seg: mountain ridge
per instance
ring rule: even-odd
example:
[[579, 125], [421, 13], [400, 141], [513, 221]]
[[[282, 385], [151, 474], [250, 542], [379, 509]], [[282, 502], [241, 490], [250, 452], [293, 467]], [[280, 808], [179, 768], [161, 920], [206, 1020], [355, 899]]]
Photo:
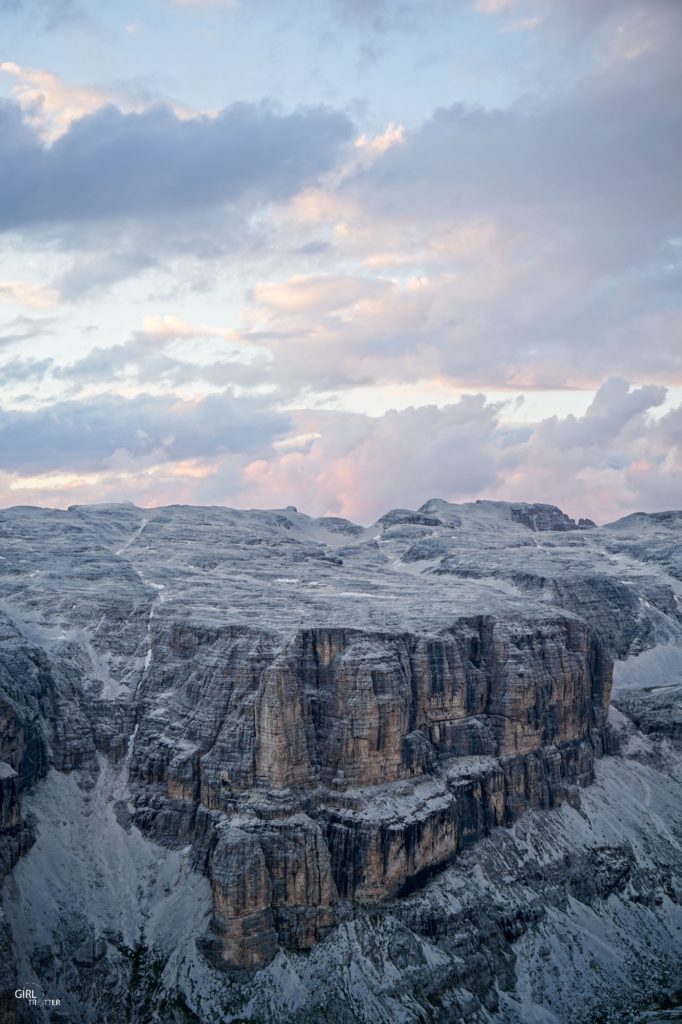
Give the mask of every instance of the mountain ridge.
[[[655, 701], [644, 693], [609, 710], [612, 662], [626, 667], [650, 652], [682, 648], [680, 544], [670, 542], [678, 517], [627, 517], [616, 528], [575, 523], [552, 505], [484, 502], [456, 506], [432, 498], [417, 510], [392, 510], [368, 528], [333, 517], [310, 518], [294, 510], [235, 510], [174, 505], [146, 511], [127, 504], [73, 507], [68, 511], [19, 508], [0, 512], [1, 712], [5, 715], [3, 797], [4, 942], [30, 979], [63, 988], [74, 1013], [97, 1014], [85, 983], [93, 971], [114, 991], [130, 976], [126, 950], [139, 945], [149, 985], [152, 961], [165, 963], [159, 989], [212, 1021], [219, 1005], [179, 979], [184, 972], [236, 1000], [234, 1021], [254, 997], [250, 975], [267, 975], [271, 999], [278, 1001], [277, 965], [334, 948], [351, 933], [373, 935], [371, 922], [409, 919], [416, 951], [412, 901], [430, 903], [439, 878], [456, 880], [479, 848], [509, 848], [504, 834], [535, 814], [541, 836], [543, 815], [584, 815], [584, 801], [598, 780], [635, 757], [677, 786], [677, 696]], [[28, 908], [37, 873], [55, 874], [45, 830], [53, 814], [39, 795], [51, 786], [57, 803], [68, 779], [75, 834], [94, 813], [121, 859], [148, 878], [155, 855], [184, 881], [167, 883], [176, 906], [186, 890], [202, 894], [179, 959], [168, 956], [163, 931], [150, 937], [148, 927], [98, 928], [97, 892], [88, 866], [70, 854], [84, 889], [70, 894], [74, 907], [54, 905], [41, 926], [62, 967], [35, 968], [35, 912]], [[464, 1020], [467, 983], [474, 1020], [516, 1021], [520, 961], [513, 946], [536, 928], [525, 910], [522, 925], [502, 925], [488, 983], [451, 979], [437, 997], [447, 1008], [419, 1010], [416, 991], [406, 991], [399, 1019]], [[621, 834], [617, 853], [597, 855], [588, 842], [577, 855], [595, 880], [587, 903], [600, 897], [599, 871], [616, 881], [640, 869], [625, 853]], [[651, 883], [675, 909], [678, 889], [654, 868], [657, 859], [680, 869], [671, 845], [645, 853]], [[395, 1019], [395, 998], [367, 993], [366, 1019]], [[149, 918], [176, 913], [156, 888], [142, 883]], [[340, 1020], [364, 1019], [352, 995], [338, 999], [322, 985]], [[658, 952], [671, 948], [667, 923], [658, 921]], [[315, 984], [296, 1012], [315, 1013]], [[139, 1020], [153, 1011], [149, 992], [140, 996]], [[33, 822], [22, 814], [22, 802], [38, 808]], [[110, 999], [106, 1005], [112, 1023], [123, 1019]]]

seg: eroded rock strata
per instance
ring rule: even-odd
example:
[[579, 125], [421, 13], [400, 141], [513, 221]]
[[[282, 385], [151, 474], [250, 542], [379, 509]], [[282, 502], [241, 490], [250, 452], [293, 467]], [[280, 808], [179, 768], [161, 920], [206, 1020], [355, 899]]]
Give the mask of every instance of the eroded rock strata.
[[[455, 621], [445, 635], [429, 637], [334, 628], [298, 630], [290, 640], [257, 630], [171, 628], [168, 635], [156, 634], [158, 672], [151, 668], [138, 693], [142, 713], [133, 745], [130, 773], [135, 823], [162, 844], [195, 847], [197, 863], [211, 878], [214, 898], [213, 932], [224, 945], [204, 944], [226, 968], [256, 968], [273, 957], [280, 943], [306, 948], [338, 919], [338, 901], [376, 902], [413, 888], [494, 826], [512, 823], [525, 809], [553, 807], [592, 780], [594, 757], [601, 753], [611, 684], [611, 666], [584, 622], [556, 613], [539, 622], [483, 616]], [[151, 699], [160, 686], [167, 695], [161, 707]]]
[[[593, 783], [597, 758], [622, 755], [620, 734], [608, 723], [613, 658], [632, 659], [659, 647], [675, 650], [682, 634], [678, 548], [667, 540], [682, 522], [673, 516], [628, 519], [601, 530], [550, 507], [485, 502], [461, 507], [433, 500], [417, 511], [394, 510], [368, 529], [337, 519], [311, 520], [291, 509], [274, 512], [104, 506], [57, 512], [22, 508], [0, 513], [0, 866], [4, 874], [43, 855], [29, 852], [42, 823], [21, 814], [22, 795], [41, 788], [48, 773], [73, 774], [94, 824], [107, 806], [116, 843], [152, 842], [207, 883], [204, 908], [192, 926], [190, 939], [208, 968], [238, 984], [280, 957], [311, 949], [383, 907], [392, 914], [485, 837], [531, 813], [567, 806], [580, 813], [581, 791]], [[125, 975], [125, 928], [90, 932], [77, 926], [70, 960], [77, 983], [100, 962]], [[617, 707], [655, 741], [679, 742], [679, 724], [665, 702], [638, 698]], [[18, 949], [18, 966], [44, 977], [27, 951], [32, 938], [6, 916], [1, 941]], [[527, 931], [526, 919], [504, 929]]]

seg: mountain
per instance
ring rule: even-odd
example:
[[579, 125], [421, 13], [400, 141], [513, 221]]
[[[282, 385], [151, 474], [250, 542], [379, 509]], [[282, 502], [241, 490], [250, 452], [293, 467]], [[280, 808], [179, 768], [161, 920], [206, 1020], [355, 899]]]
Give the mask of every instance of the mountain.
[[199, 1022], [501, 1022], [505, 1024], [662, 1020], [682, 988], [682, 513], [637, 514], [600, 528], [549, 505], [482, 501], [458, 506], [434, 498], [416, 510], [394, 509], [368, 528], [335, 517], [309, 518], [293, 508], [260, 512], [191, 507], [76, 506], [64, 511], [19, 507], [0, 512], [0, 870], [4, 877], [0, 929], [0, 1020], [130, 1024]]

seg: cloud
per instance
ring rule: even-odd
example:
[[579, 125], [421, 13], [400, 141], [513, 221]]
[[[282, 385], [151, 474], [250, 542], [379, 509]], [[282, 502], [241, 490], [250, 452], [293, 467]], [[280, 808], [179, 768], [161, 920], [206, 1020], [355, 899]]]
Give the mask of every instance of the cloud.
[[47, 309], [52, 308], [59, 303], [59, 293], [55, 289], [27, 282], [15, 281], [0, 281], [0, 303], [23, 306], [38, 309]]
[[444, 18], [458, 8], [466, 5], [467, 0], [421, 0], [417, 3], [412, 0], [329, 0], [331, 10], [342, 27], [383, 35], [393, 32], [415, 31], [426, 19]]
[[285, 451], [270, 459], [253, 460], [244, 470], [245, 479], [240, 498], [245, 504], [272, 505], [275, 494], [283, 496], [295, 494], [301, 508], [320, 514], [330, 512], [369, 522], [383, 512], [419, 495], [431, 495], [452, 487], [455, 480], [459, 494], [474, 496], [494, 485], [496, 476], [490, 443], [495, 431], [495, 409], [479, 397], [461, 399], [458, 404], [441, 409], [431, 406], [397, 412], [391, 411], [379, 418], [334, 414], [305, 416], [302, 422], [311, 426], [302, 451]]
[[349, 307], [356, 307], [386, 292], [390, 287], [390, 282], [349, 275], [338, 274], [334, 275], [298, 275], [281, 282], [257, 282], [252, 291], [254, 301], [268, 311], [267, 315], [305, 312], [311, 314], [330, 313], [337, 314]]
[[[505, 425], [499, 418], [499, 407], [473, 395], [445, 408], [425, 407], [389, 413], [375, 418], [333, 414], [306, 413], [297, 420], [303, 438], [297, 451], [281, 449], [272, 457], [255, 460], [244, 468], [244, 483], [237, 495], [239, 503], [266, 507], [291, 502], [312, 514], [335, 513], [368, 522], [393, 506], [416, 507], [431, 495], [459, 501], [480, 497], [554, 502], [576, 515], [587, 515], [604, 522], [638, 508], [649, 511], [678, 505], [682, 486], [682, 406], [660, 418], [650, 416], [664, 398], [660, 388], [629, 389], [625, 381], [605, 381], [584, 417], [551, 418], [522, 429]], [[206, 488], [219, 482], [209, 477]]]
[[403, 125], [390, 122], [384, 131], [373, 136], [361, 135], [355, 140], [355, 146], [363, 156], [367, 155], [372, 159], [384, 153], [393, 146], [403, 144], [405, 140], [405, 129]]
[[[232, 345], [229, 349], [223, 344], [229, 332], [185, 325], [183, 333], [146, 331], [138, 332], [125, 343], [104, 347], [96, 346], [85, 356], [66, 366], [50, 364], [52, 378], [77, 391], [88, 386], [97, 386], [106, 380], [111, 389], [117, 388], [128, 394], [141, 388], [168, 396], [191, 385], [194, 393], [219, 390], [228, 386], [246, 389], [262, 388], [269, 379], [267, 353], [252, 346], [242, 345], [236, 337], [231, 337]], [[213, 347], [205, 354], [186, 344], [190, 339], [206, 341], [212, 339], [221, 341], [219, 354], [214, 354]], [[174, 343], [182, 339], [187, 351], [178, 353]]]
[[3, 386], [19, 383], [23, 385], [29, 382], [36, 383], [42, 380], [52, 365], [52, 359], [32, 359], [15, 359], [3, 364], [0, 370]]
[[129, 399], [109, 394], [73, 401], [60, 401], [33, 411], [0, 410], [0, 469], [25, 475], [59, 471], [68, 474], [98, 471], [120, 451], [137, 458], [153, 455], [157, 462], [213, 457], [228, 452], [256, 454], [287, 432], [290, 418], [254, 398], [237, 398], [228, 390], [195, 402], [179, 400], [173, 397], [142, 395]]
[[340, 161], [352, 143], [353, 129], [346, 116], [326, 108], [302, 108], [287, 114], [268, 104], [236, 104], [216, 114], [191, 114], [184, 109], [149, 103], [149, 97], [141, 94], [137, 111], [99, 105], [92, 113], [69, 121], [76, 109], [55, 105], [55, 115], [64, 130], [48, 145], [31, 119], [44, 121], [45, 106], [39, 104], [30, 114], [16, 103], [0, 100], [0, 135], [3, 144], [0, 165], [0, 233], [27, 249], [37, 245], [57, 259], [58, 274], [55, 283], [63, 298], [71, 302], [103, 292], [115, 284], [149, 271], [169, 272], [182, 260], [185, 287], [204, 290], [212, 279], [206, 265], [262, 258], [270, 242], [266, 218], [253, 215], [309, 186]]
[[267, 323], [272, 336], [263, 340], [273, 355], [272, 375], [293, 388], [326, 391], [372, 384], [431, 381], [462, 387], [570, 388], [593, 388], [610, 373], [626, 374], [636, 380], [649, 378], [664, 383], [682, 383], [682, 368], [677, 340], [682, 334], [682, 318], [672, 308], [652, 318], [646, 306], [652, 295], [651, 282], [630, 282], [623, 303], [618, 293], [590, 299], [591, 279], [585, 269], [558, 262], [544, 247], [519, 259], [518, 251], [527, 240], [472, 224], [431, 240], [424, 253], [436, 265], [422, 276], [405, 277], [399, 249], [391, 256], [395, 266], [386, 266], [387, 254], [376, 254], [384, 264], [383, 277], [318, 276], [260, 284], [254, 290], [246, 322], [254, 328]]
[[[318, 265], [333, 279], [335, 266], [376, 285], [373, 299], [354, 312], [342, 306], [273, 308], [266, 296], [292, 284], [291, 276], [255, 289], [249, 317], [269, 316], [276, 371], [305, 388], [335, 389], [376, 381], [446, 380], [463, 387], [597, 387], [608, 375], [672, 385], [682, 384], [682, 180], [676, 169], [682, 165], [682, 67], [679, 62], [682, 24], [678, 5], [656, 0], [645, 8], [633, 2], [581, 5], [527, 0], [518, 9], [543, 14], [533, 46], [556, 54], [563, 25], [573, 41], [569, 79], [543, 85], [504, 110], [471, 109], [457, 104], [439, 109], [420, 126], [405, 127], [399, 142], [373, 154], [372, 162], [347, 164], [343, 176], [300, 192], [277, 209], [278, 231], [303, 252], [308, 242], [327, 245]], [[627, 58], [613, 59], [614, 39], [635, 38], [641, 28], [640, 47]]]
[[597, 392], [591, 404], [583, 417], [568, 416], [563, 420], [552, 418], [545, 421], [537, 430], [535, 436], [536, 440], [557, 452], [564, 452], [570, 449], [602, 446], [613, 443], [627, 431], [632, 435], [634, 440], [646, 429], [645, 414], [664, 403], [667, 389], [656, 385], [647, 385], [631, 390], [627, 381], [619, 378], [613, 378], [604, 383]]
[[130, 398], [141, 393], [183, 398], [189, 390], [194, 398], [230, 387], [239, 388], [240, 393], [262, 391], [269, 381], [269, 355], [267, 350], [245, 339], [235, 329], [206, 324], [192, 324], [176, 316], [145, 316], [143, 329], [134, 332], [126, 342], [105, 346], [95, 345], [88, 353], [69, 363], [53, 359], [15, 359], [4, 363], [0, 368], [3, 386], [21, 383], [27, 386], [48, 382], [53, 402], [56, 395], [79, 400], [106, 384], [109, 394]]
[[175, 315], [149, 315], [144, 318], [143, 326], [145, 334], [151, 338], [169, 340], [220, 337], [234, 341], [238, 336], [234, 329], [201, 323], [193, 324]]
[[475, 7], [476, 10], [486, 14], [497, 14], [504, 13], [510, 10], [515, 6], [516, 0], [476, 0]]
[[[421, 129], [407, 136], [402, 146], [392, 147], [345, 188], [363, 204], [381, 214], [407, 208], [413, 220], [437, 223], [440, 219], [493, 218], [516, 230], [554, 232], [554, 245], [570, 255], [587, 254], [591, 264], [620, 268], [642, 259], [636, 243], [655, 246], [680, 227], [674, 212], [680, 208], [682, 187], [675, 171], [682, 155], [681, 113], [671, 99], [661, 103], [660, 89], [642, 91], [632, 82], [615, 91], [599, 85], [577, 91], [570, 97], [537, 107], [499, 112], [473, 111], [456, 106], [438, 111]], [[636, 116], [630, 104], [637, 102]]]
[[13, 104], [0, 103], [0, 129], [5, 157], [0, 165], [0, 230], [9, 231], [49, 225], [131, 219], [139, 222], [178, 221], [185, 216], [243, 202], [252, 205], [289, 196], [330, 167], [351, 135], [351, 126], [346, 117], [325, 108], [302, 109], [285, 115], [268, 106], [243, 103], [226, 108], [216, 116], [181, 120], [169, 107], [160, 106], [137, 113], [125, 113], [110, 105], [71, 123], [67, 131], [46, 148]]
[[33, 30], [52, 32], [62, 28], [74, 26], [83, 26], [88, 24], [88, 19], [82, 6], [75, 0], [52, 0], [48, 3], [43, 0], [0, 0], [0, 13], [4, 16], [21, 16], [29, 22]]
[[114, 249], [97, 247], [101, 240], [87, 233], [79, 237], [78, 232], [72, 239], [68, 234], [61, 242], [69, 247], [81, 245], [81, 250], [70, 266], [59, 275], [57, 282], [62, 297], [68, 301], [76, 301], [84, 296], [96, 295], [127, 279], [137, 277], [147, 271], [158, 268], [163, 260], [151, 239], [146, 240], [149, 248], [140, 245], [141, 239], [133, 232], [132, 237], [124, 230], [117, 238], [117, 244]]
[[536, 2], [526, 6], [545, 12], [538, 46], [543, 47], [570, 28], [574, 46], [570, 61], [581, 72], [569, 82], [545, 83], [505, 110], [470, 109], [457, 104], [442, 107], [418, 129], [406, 133], [402, 145], [392, 147], [344, 189], [378, 211], [409, 210], [413, 220], [437, 221], [444, 216], [502, 218], [518, 226], [555, 231], [555, 243], [567, 249], [584, 241], [587, 253], [598, 243], [592, 258], [614, 259], [626, 240], [625, 261], [637, 255], [636, 242], [655, 243], [679, 227], [681, 187], [676, 170], [682, 154], [681, 111], [676, 99], [682, 86], [682, 71], [677, 57], [682, 39], [682, 20], [677, 3], [655, 0], [647, 7], [649, 19], [657, 25], [657, 52], [646, 46], [636, 58], [617, 66], [587, 60], [596, 36], [610, 53], [613, 38], [643, 31], [641, 3], [608, 1], [592, 4]]
[[342, 24], [355, 25], [381, 33], [403, 27], [414, 22], [414, 4], [406, 0], [332, 0], [332, 8]]
[[651, 511], [678, 506], [682, 489], [682, 405], [659, 417], [650, 415], [663, 401], [664, 389], [647, 386], [631, 390], [623, 380], [606, 381], [599, 390], [584, 417], [549, 418], [537, 425], [522, 444], [508, 447], [498, 467], [506, 482], [506, 494], [515, 499], [533, 500], [529, 495], [551, 494], [553, 502], [575, 510], [586, 509], [586, 514], [600, 521], [612, 520], [634, 510]]
[[[200, 112], [184, 104], [164, 100], [157, 94], [135, 83], [118, 83], [103, 85], [72, 84], [53, 72], [42, 68], [29, 68], [10, 61], [0, 62], [0, 71], [14, 79], [11, 94], [21, 110], [24, 118], [44, 143], [52, 143], [65, 134], [73, 123], [107, 106], [113, 106], [123, 113], [141, 112], [155, 106], [165, 105], [181, 120], [202, 116]], [[128, 25], [126, 31], [136, 30], [136, 25]], [[212, 116], [208, 111], [203, 116]]]
[[35, 411], [0, 413], [0, 501], [30, 500], [60, 504], [127, 497], [143, 503], [182, 501], [265, 507], [292, 503], [310, 514], [339, 514], [368, 523], [393, 506], [416, 507], [432, 495], [460, 502], [478, 497], [554, 502], [573, 515], [608, 521], [636, 509], [648, 511], [677, 505], [682, 488], [682, 405], [659, 415], [664, 393], [660, 387], [630, 388], [623, 380], [604, 381], [584, 416], [551, 417], [520, 427], [500, 419], [501, 406], [472, 395], [444, 407], [426, 406], [372, 416], [316, 410], [278, 413], [268, 398], [236, 399], [229, 391], [197, 402], [141, 395], [131, 401], [104, 395], [72, 402], [60, 401]]
[[[605, 520], [638, 507], [675, 503], [680, 490], [682, 410], [665, 411], [666, 386], [682, 385], [682, 188], [681, 21], [678, 0], [602, 0], [590, 4], [564, 0], [329, 0], [321, 17], [375, 53], [391, 45], [375, 34], [443, 31], [439, 17], [462, 11], [462, 25], [502, 56], [524, 49], [524, 95], [499, 110], [465, 107], [443, 92], [440, 107], [418, 122], [419, 94], [405, 107], [399, 92], [387, 130], [322, 107], [284, 112], [270, 104], [246, 103], [209, 115], [172, 107], [124, 85], [73, 86], [46, 71], [5, 64], [14, 84], [13, 102], [0, 102], [0, 225], [8, 252], [24, 246], [26, 259], [5, 275], [0, 297], [47, 310], [57, 296], [70, 303], [68, 327], [81, 327], [72, 306], [117, 282], [149, 273], [156, 293], [145, 301], [142, 285], [129, 294], [148, 316], [142, 329], [109, 340], [103, 326], [91, 351], [67, 364], [44, 342], [6, 362], [4, 380], [17, 408], [0, 413], [3, 494], [61, 502], [111, 497], [282, 505], [371, 519], [391, 505], [416, 505], [435, 493], [458, 500], [480, 496], [556, 501], [572, 513]], [[402, 383], [428, 395], [462, 390], [576, 388], [596, 393], [586, 413], [511, 426], [498, 407], [480, 397], [377, 416], [331, 412], [339, 390], [359, 389], [335, 404], [347, 408], [361, 389], [371, 410], [374, 389], [385, 395]], [[0, 343], [16, 345], [51, 327], [48, 318], [11, 320]], [[239, 291], [245, 308], [225, 321]], [[394, 40], [399, 56], [411, 40]]]
[[0, 348], [19, 343], [29, 342], [51, 332], [54, 328], [56, 323], [55, 319], [51, 317], [32, 317], [25, 315], [19, 315], [0, 327]]
[[[12, 77], [16, 82], [11, 91], [28, 122], [44, 141], [52, 142], [65, 133], [73, 122], [112, 102], [121, 103], [121, 92], [94, 87], [68, 84], [58, 76], [48, 70], [22, 67], [14, 62], [0, 62], [0, 71]], [[138, 102], [137, 108], [141, 110], [145, 103]]]

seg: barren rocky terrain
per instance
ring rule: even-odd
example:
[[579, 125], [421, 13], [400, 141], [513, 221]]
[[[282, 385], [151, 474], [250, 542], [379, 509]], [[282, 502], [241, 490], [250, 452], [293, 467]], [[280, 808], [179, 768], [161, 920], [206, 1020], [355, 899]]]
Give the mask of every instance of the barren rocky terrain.
[[[605, 527], [570, 519], [553, 506], [482, 502], [458, 506], [432, 499], [416, 510], [392, 510], [368, 528], [335, 518], [312, 519], [292, 509], [257, 511], [186, 507], [81, 506], [62, 511], [19, 507], [0, 512], [0, 874], [4, 877], [0, 926], [0, 1001], [6, 1021], [171, 1024], [182, 1022], [484, 1022], [556, 1024], [673, 1020], [682, 981], [682, 513], [637, 514]], [[37, 1007], [13, 996], [17, 987], [40, 993]]]

